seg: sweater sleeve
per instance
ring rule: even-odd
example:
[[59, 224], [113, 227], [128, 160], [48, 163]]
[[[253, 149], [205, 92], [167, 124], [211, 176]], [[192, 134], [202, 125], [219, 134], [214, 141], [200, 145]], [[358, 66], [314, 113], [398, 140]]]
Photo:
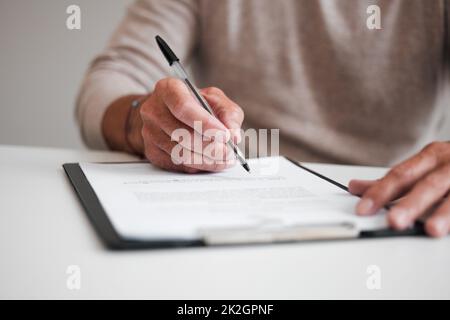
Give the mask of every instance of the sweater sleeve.
[[107, 145], [102, 134], [101, 123], [107, 107], [115, 100], [125, 95], [134, 94], [144, 94], [150, 92], [158, 80], [170, 75], [170, 69], [158, 48], [155, 41], [155, 37], [158, 33], [173, 47], [179, 58], [189, 62], [196, 43], [196, 37], [198, 25], [197, 0], [137, 0], [129, 7], [125, 16], [111, 38], [105, 50], [93, 60], [84, 78], [76, 103], [76, 117], [84, 142], [88, 147], [98, 149], [106, 149]]

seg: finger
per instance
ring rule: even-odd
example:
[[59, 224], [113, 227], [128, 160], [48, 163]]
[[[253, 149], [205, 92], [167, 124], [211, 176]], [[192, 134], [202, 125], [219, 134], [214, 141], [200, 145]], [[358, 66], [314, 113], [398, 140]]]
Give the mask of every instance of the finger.
[[395, 205], [388, 213], [388, 222], [396, 229], [402, 230], [412, 225], [415, 220], [422, 215], [445, 196], [450, 187], [450, 164], [441, 167], [429, 174], [417, 183], [408, 194]]
[[[201, 154], [204, 150], [208, 150], [208, 146], [210, 145], [209, 140], [219, 144], [213, 148], [218, 149], [227, 149], [221, 139], [212, 139], [206, 136], [202, 136], [201, 134], [174, 117], [165, 105], [162, 105], [162, 101], [158, 101], [158, 97], [155, 95], [152, 108], [141, 110], [141, 114], [144, 124], [148, 125], [150, 137], [154, 136], [158, 136], [160, 141], [171, 140], [177, 141], [186, 148]], [[159, 127], [168, 137], [160, 136]], [[177, 139], [177, 136], [188, 137], [188, 139]], [[224, 153], [224, 157], [228, 154]]]
[[171, 159], [169, 155], [160, 149], [156, 145], [147, 142], [145, 148], [145, 155], [148, 160], [154, 165], [165, 170], [178, 172], [193, 173], [197, 173], [202, 171], [194, 168], [187, 167], [181, 164], [175, 164]]
[[433, 214], [426, 222], [425, 227], [427, 234], [434, 237], [442, 237], [448, 234], [450, 230], [450, 198], [446, 198]]
[[142, 135], [148, 139], [162, 150], [171, 155], [179, 143], [184, 148], [196, 153], [201, 154], [212, 160], [227, 161], [231, 155], [230, 154], [228, 146], [220, 141], [203, 141], [202, 136], [190, 128], [185, 130], [182, 135], [174, 134], [171, 137], [165, 132], [149, 121], [146, 121], [142, 130]]
[[[208, 138], [201, 135], [174, 117], [165, 106], [155, 107], [160, 105], [159, 101], [153, 101], [153, 108], [143, 112], [142, 116], [144, 124], [142, 135], [148, 139], [152, 140], [152, 142], [167, 153], [171, 155], [171, 150], [179, 143], [185, 148], [200, 154], [202, 153], [207, 157], [213, 160], [220, 160], [227, 161], [231, 157], [228, 146], [219, 139], [204, 141]], [[152, 98], [157, 100], [157, 97]]]
[[[199, 133], [186, 125], [179, 120], [175, 118], [165, 106], [158, 108], [153, 108], [142, 116], [144, 123], [148, 128], [149, 137], [157, 136], [159, 141], [173, 140], [177, 141], [186, 148], [199, 153], [208, 148], [210, 140], [220, 144], [225, 150], [225, 144], [219, 139], [214, 139], [212, 140], [208, 137], [203, 136]], [[161, 135], [159, 130], [161, 130], [167, 135]], [[182, 139], [177, 138], [182, 136]], [[220, 146], [216, 147], [220, 149]]]
[[156, 85], [155, 90], [174, 117], [176, 118], [188, 126], [200, 132], [205, 131], [215, 132], [219, 131], [222, 132], [221, 137], [226, 137], [230, 135], [226, 127], [217, 119], [206, 111], [192, 95], [184, 83], [177, 79], [169, 78], [159, 81]]
[[225, 95], [223, 91], [215, 87], [211, 87], [200, 90], [202, 94], [208, 102], [213, 110], [215, 114], [219, 119], [231, 132], [234, 139], [236, 143], [240, 142], [241, 138], [241, 134], [240, 130], [244, 118], [244, 114], [242, 109], [235, 103]]
[[[163, 151], [169, 156], [171, 162], [177, 165], [181, 165], [202, 171], [215, 172], [222, 171], [229, 168], [235, 164], [235, 158], [233, 157], [225, 160], [221, 160], [211, 159], [215, 156], [208, 157], [204, 154], [196, 153], [177, 144], [175, 147], [170, 150], [166, 150], [159, 148]], [[218, 155], [215, 157], [219, 158], [221, 156]]]
[[181, 147], [173, 150], [170, 156], [171, 160], [175, 163], [181, 164], [185, 166], [190, 168], [208, 172], [219, 172], [229, 168], [235, 165], [235, 159], [231, 158], [227, 160], [213, 160], [209, 158], [202, 154], [195, 153], [190, 150]]
[[356, 195], [358, 196], [363, 194], [366, 190], [375, 184], [377, 180], [360, 180], [354, 179], [349, 182], [348, 189], [351, 194]]
[[[234, 165], [234, 161], [226, 162], [212, 162], [209, 160], [202, 160], [200, 164], [195, 163], [198, 158], [194, 158], [194, 154], [190, 150], [184, 149], [183, 150], [190, 158], [190, 160], [183, 163], [178, 163], [174, 162], [172, 157], [151, 142], [147, 142], [145, 149], [145, 154], [148, 160], [154, 165], [161, 168], [169, 171], [173, 171], [189, 173], [196, 173], [204, 171], [213, 172], [218, 172], [228, 168]], [[186, 158], [185, 154], [182, 158]]]
[[[379, 180], [358, 180], [354, 179], [349, 182], [349, 184], [348, 189], [350, 193], [354, 195], [359, 196], [363, 195], [367, 190], [375, 184]], [[390, 201], [386, 206], [391, 206], [395, 204], [395, 200], [397, 200], [406, 194], [410, 189], [411, 188], [407, 188]]]
[[364, 193], [356, 208], [357, 213], [363, 215], [373, 214], [390, 201], [397, 198], [411, 187], [418, 180], [428, 173], [438, 165], [438, 157], [433, 148], [428, 147], [423, 149], [420, 153], [394, 167], [381, 179], [372, 186], [367, 189]]

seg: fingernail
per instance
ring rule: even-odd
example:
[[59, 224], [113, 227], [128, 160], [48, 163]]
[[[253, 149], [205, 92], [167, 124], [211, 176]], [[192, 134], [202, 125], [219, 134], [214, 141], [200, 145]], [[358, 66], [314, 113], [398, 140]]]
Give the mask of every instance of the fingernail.
[[350, 180], [348, 184], [348, 189], [350, 193], [354, 194], [356, 193], [354, 189], [354, 184], [359, 182], [357, 181], [359, 180], [353, 180], [355, 179], [351, 180]]
[[434, 224], [435, 230], [438, 236], [444, 236], [447, 232], [447, 225], [445, 220], [440, 218], [436, 218], [438, 219], [435, 219]]
[[401, 209], [392, 209], [391, 211], [392, 219], [394, 220], [395, 224], [396, 227], [400, 229], [404, 229], [410, 226], [410, 223], [407, 212], [405, 210]]
[[361, 215], [368, 215], [373, 213], [373, 205], [374, 205], [373, 201], [369, 198], [363, 198], [357, 205], [357, 213]]

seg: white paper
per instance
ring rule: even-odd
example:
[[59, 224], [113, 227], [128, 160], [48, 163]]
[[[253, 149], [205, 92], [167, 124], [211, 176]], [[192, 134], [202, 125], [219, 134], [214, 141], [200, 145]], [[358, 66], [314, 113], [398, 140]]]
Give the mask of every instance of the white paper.
[[81, 167], [115, 228], [121, 236], [128, 239], [143, 240], [168, 239], [201, 239], [201, 230], [207, 230], [216, 228], [279, 227], [298, 225], [345, 223], [353, 223], [361, 230], [372, 230], [386, 227], [385, 212], [369, 217], [359, 217], [354, 214], [354, 208], [359, 198], [350, 195], [340, 188], [302, 169], [283, 157], [250, 159], [251, 174], [238, 165], [226, 171], [217, 173], [186, 174], [163, 171], [147, 163], [80, 163]]

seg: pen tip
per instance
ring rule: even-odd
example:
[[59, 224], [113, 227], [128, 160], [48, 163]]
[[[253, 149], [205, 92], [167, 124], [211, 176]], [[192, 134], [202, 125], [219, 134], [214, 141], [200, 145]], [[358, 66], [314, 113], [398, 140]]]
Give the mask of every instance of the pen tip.
[[246, 163], [242, 164], [242, 165], [247, 172], [250, 173], [250, 168], [247, 163]]

